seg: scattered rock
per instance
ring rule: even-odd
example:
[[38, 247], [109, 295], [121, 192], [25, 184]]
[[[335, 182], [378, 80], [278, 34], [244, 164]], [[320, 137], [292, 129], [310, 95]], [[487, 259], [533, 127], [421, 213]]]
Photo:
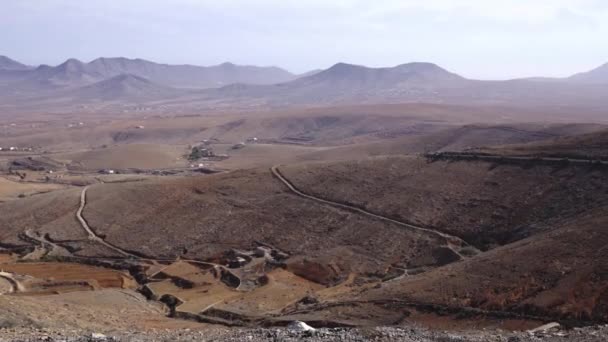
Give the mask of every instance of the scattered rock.
[[513, 332], [482, 330], [478, 331], [456, 332], [437, 331], [416, 327], [341, 328], [323, 328], [315, 329], [300, 321], [294, 321], [285, 328], [275, 328], [265, 329], [261, 328], [243, 329], [206, 328], [189, 330], [176, 329], [150, 330], [143, 332], [129, 331], [113, 332], [112, 337], [99, 333], [86, 333], [73, 330], [22, 328], [0, 329], [0, 341], [5, 342], [47, 341], [52, 342], [82, 342], [185, 341], [191, 342], [196, 341], [250, 341], [255, 342], [276, 341], [293, 342], [304, 341], [311, 342], [334, 341], [392, 341], [415, 342], [533, 342], [547, 341], [556, 342], [603, 342], [608, 341], [608, 326], [596, 326], [567, 330], [556, 330], [559, 326], [551, 325], [536, 332], [546, 331], [546, 335], [541, 337], [524, 332]]

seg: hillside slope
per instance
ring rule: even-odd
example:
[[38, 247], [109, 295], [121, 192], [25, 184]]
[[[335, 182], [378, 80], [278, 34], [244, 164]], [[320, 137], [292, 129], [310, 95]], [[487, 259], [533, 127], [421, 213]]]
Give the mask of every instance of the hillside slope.
[[603, 130], [598, 132], [593, 132], [586, 134], [555, 138], [548, 141], [539, 142], [524, 144], [515, 144], [502, 146], [490, 147], [481, 149], [482, 152], [497, 154], [514, 155], [541, 156], [549, 156], [579, 158], [592, 158], [604, 159], [608, 158], [608, 130]]
[[605, 202], [608, 198], [603, 191], [596, 190], [606, 188], [606, 174], [600, 170], [581, 168], [556, 169], [550, 166], [535, 166], [529, 169], [514, 165], [501, 165], [484, 162], [439, 162], [429, 163], [423, 158], [401, 157], [381, 157], [366, 160], [326, 163], [291, 165], [282, 168], [284, 173], [304, 192], [339, 202], [348, 202], [388, 216], [451, 233], [483, 249], [505, 244], [549, 228], [554, 221], [578, 215]]
[[488, 252], [471, 259], [417, 276], [406, 278], [386, 284], [362, 296], [367, 299], [399, 298], [430, 303], [437, 303], [454, 307], [465, 306], [493, 310], [505, 310], [532, 315], [551, 315], [556, 318], [604, 321], [608, 320], [608, 281], [607, 274], [608, 255], [605, 247], [608, 242], [608, 232], [604, 228], [608, 223], [608, 207], [604, 206], [588, 212], [581, 216], [556, 223], [552, 230]]
[[576, 82], [589, 83], [601, 83], [605, 84], [608, 83], [608, 63], [605, 64], [587, 72], [579, 73], [572, 76], [568, 80]]
[[0, 70], [9, 71], [26, 70], [30, 68], [30, 67], [17, 61], [16, 61], [5, 56], [0, 56]]
[[101, 101], [111, 101], [124, 100], [129, 101], [156, 100], [182, 94], [179, 90], [156, 84], [144, 78], [130, 74], [121, 74], [116, 76], [72, 91], [66, 94], [80, 102], [92, 100]]

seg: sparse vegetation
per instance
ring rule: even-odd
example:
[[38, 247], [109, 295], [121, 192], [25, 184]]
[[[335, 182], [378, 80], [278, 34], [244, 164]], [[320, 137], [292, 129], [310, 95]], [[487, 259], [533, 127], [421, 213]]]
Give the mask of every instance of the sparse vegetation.
[[196, 161], [202, 158], [214, 157], [214, 154], [210, 147], [194, 146], [191, 150], [190, 154], [188, 155], [187, 159], [191, 161]]

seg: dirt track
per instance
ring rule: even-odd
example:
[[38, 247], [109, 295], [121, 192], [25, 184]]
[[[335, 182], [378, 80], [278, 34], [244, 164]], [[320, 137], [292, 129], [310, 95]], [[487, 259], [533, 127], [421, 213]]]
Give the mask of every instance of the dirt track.
[[80, 206], [76, 213], [76, 216], [81, 225], [88, 235], [90, 240], [97, 242], [123, 255], [137, 259], [140, 258], [139, 257], [123, 250], [107, 242], [96, 234], [89, 226], [87, 222], [82, 215], [84, 209], [86, 205], [86, 193], [89, 187], [87, 186], [82, 190], [80, 198]]
[[0, 271], [0, 278], [1, 278], [7, 281], [11, 286], [9, 293], [19, 292], [23, 292], [24, 288], [22, 284], [17, 281], [14, 277], [12, 273], [4, 272], [5, 271]]
[[454, 247], [462, 247], [466, 246], [470, 248], [474, 248], [470, 244], [458, 237], [429, 228], [419, 227], [414, 225], [399, 221], [377, 214], [367, 211], [367, 210], [350, 205], [336, 202], [324, 199], [304, 193], [297, 189], [280, 171], [277, 166], [273, 166], [271, 169], [272, 174], [288, 187], [290, 191], [301, 197], [320, 203], [359, 213], [372, 218], [392, 223], [408, 229], [414, 230], [437, 236], [446, 240], [449, 248], [462, 258], [465, 258]]
[[[89, 185], [82, 190], [80, 198], [80, 205], [76, 213], [76, 216], [82, 227], [88, 235], [89, 240], [99, 243], [123, 255], [128, 258], [155, 263], [160, 262], [175, 262], [175, 259], [155, 259], [142, 257], [129, 252], [106, 241], [95, 233], [90, 227], [82, 214], [86, 205], [86, 195]], [[206, 265], [221, 269], [225, 271], [229, 271], [222, 265], [204, 261], [179, 258], [178, 260], [197, 264]]]

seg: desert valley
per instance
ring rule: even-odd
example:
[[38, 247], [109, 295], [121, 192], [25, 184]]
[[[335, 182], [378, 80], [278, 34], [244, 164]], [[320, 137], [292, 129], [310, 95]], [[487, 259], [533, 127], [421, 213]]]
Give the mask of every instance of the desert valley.
[[[469, 79], [431, 63], [409, 63], [381, 69], [342, 63], [298, 75], [276, 67], [243, 66], [227, 63], [211, 67], [160, 64], [140, 59], [99, 58], [87, 63], [72, 58], [57, 66], [31, 66], [0, 56], [0, 327], [8, 335], [34, 330], [33, 336], [94, 332], [93, 337], [156, 332], [170, 341], [182, 332], [216, 340], [252, 337], [259, 340], [334, 339], [397, 339], [417, 341], [529, 341], [547, 338], [553, 341], [601, 341], [608, 332], [608, 252], [608, 64], [564, 78], [539, 78], [487, 81]], [[295, 335], [281, 335], [297, 322]]]

